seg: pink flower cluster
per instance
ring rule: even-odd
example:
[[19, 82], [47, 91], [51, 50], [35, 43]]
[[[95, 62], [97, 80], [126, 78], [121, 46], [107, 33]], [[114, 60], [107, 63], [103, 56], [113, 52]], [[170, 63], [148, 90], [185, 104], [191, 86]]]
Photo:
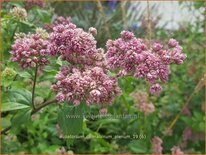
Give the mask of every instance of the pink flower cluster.
[[61, 16], [57, 16], [56, 18], [55, 16], [53, 23], [51, 24], [47, 24], [45, 25], [45, 29], [52, 31], [54, 27], [60, 24], [65, 25], [67, 25], [71, 23], [71, 17], [67, 17], [65, 18]]
[[146, 113], [144, 114], [148, 115], [154, 112], [155, 111], [155, 107], [152, 103], [148, 103], [148, 94], [145, 92], [135, 92], [130, 95], [133, 97], [137, 107], [138, 107], [140, 111]]
[[158, 43], [154, 43], [150, 50], [143, 41], [143, 40], [136, 38], [132, 32], [126, 31], [121, 31], [121, 38], [114, 40], [108, 40], [106, 45], [107, 49], [106, 57], [107, 63], [110, 69], [119, 70], [118, 76], [122, 76], [131, 75], [137, 78], [144, 78], [151, 84], [150, 91], [153, 94], [159, 93], [162, 89], [159, 82], [165, 82], [168, 80], [169, 72], [169, 64], [182, 64], [186, 57], [186, 55], [182, 53], [182, 48], [176, 40], [170, 39], [168, 43], [168, 49], [164, 49], [162, 44]]
[[39, 6], [40, 8], [44, 8], [44, 4], [42, 0], [25, 0], [25, 8], [28, 10], [36, 6]]
[[48, 55], [47, 52], [47, 48], [48, 42], [47, 40], [42, 38], [39, 34], [21, 34], [21, 37], [20, 35], [16, 38], [15, 42], [12, 46], [11, 55], [11, 60], [15, 62], [18, 62], [20, 66], [22, 69], [34, 67], [37, 65], [39, 69], [41, 69], [50, 62], [48, 60], [46, 57]]
[[174, 146], [171, 150], [172, 154], [184, 154], [184, 153], [180, 148], [179, 146]]
[[[82, 29], [78, 28], [68, 19], [63, 18], [59, 16], [59, 24], [54, 22], [53, 31], [50, 35], [49, 40], [50, 43], [47, 50], [50, 56], [60, 56], [61, 59], [70, 63], [73, 66], [71, 67], [62, 66], [59, 72], [56, 76], [57, 83], [51, 86], [52, 90], [57, 92], [56, 99], [60, 102], [65, 102], [63, 101], [71, 102], [75, 105], [80, 105], [81, 101], [85, 101], [87, 105], [94, 104], [98, 104], [102, 105], [102, 107], [106, 104], [112, 104], [116, 96], [120, 95], [121, 91], [117, 84], [116, 77], [111, 77], [106, 74], [106, 65], [104, 55], [104, 50], [100, 48], [98, 50], [96, 45], [97, 43], [94, 37], [97, 33], [97, 31], [94, 27], [89, 28], [89, 32], [86, 32]], [[104, 114], [108, 111], [104, 108], [100, 110], [100, 114]]]
[[89, 33], [85, 32], [84, 30], [80, 28], [76, 28], [76, 25], [75, 25], [71, 23], [67, 24], [58, 24], [57, 26], [53, 27], [53, 31], [49, 37], [50, 43], [48, 47], [49, 54], [52, 56], [56, 55], [61, 56], [61, 59], [69, 62], [70, 64], [75, 65], [83, 65], [84, 67], [91, 66], [104, 66], [104, 58], [103, 49], [97, 49], [96, 44], [98, 43], [97, 42], [93, 36], [94, 35], [96, 34], [96, 29], [92, 28], [89, 29]]
[[71, 102], [75, 105], [79, 105], [81, 101], [86, 101], [87, 106], [88, 105], [93, 104], [99, 104], [103, 106], [105, 104], [112, 104], [114, 100], [115, 97], [120, 95], [121, 91], [117, 84], [117, 82], [115, 78], [114, 77], [110, 77], [106, 74], [105, 73], [103, 69], [99, 67], [88, 68], [84, 69], [72, 68], [66, 66], [62, 66], [60, 71], [59, 72], [56, 76], [56, 80], [57, 80], [56, 84], [52, 85], [51, 89], [56, 92], [58, 92], [56, 98], [59, 102], [63, 102], [66, 101]]
[[162, 146], [161, 146], [163, 142], [162, 139], [156, 136], [151, 140], [153, 141], [151, 141], [153, 152], [153, 153], [158, 154], [162, 154], [163, 148]]
[[[58, 17], [50, 27], [52, 31], [47, 39], [43, 38], [41, 34], [37, 34], [19, 35], [16, 39], [11, 52], [11, 60], [19, 63], [22, 69], [38, 66], [41, 69], [48, 64], [47, 56], [59, 56], [63, 61], [67, 61], [73, 67], [66, 66], [62, 66], [56, 77], [57, 82], [52, 87], [53, 91], [57, 92], [56, 99], [60, 102], [69, 101], [76, 105], [79, 105], [81, 101], [86, 101], [87, 105], [94, 104], [101, 104], [99, 105], [112, 104], [116, 96], [120, 95], [121, 91], [117, 84], [117, 79], [107, 75], [107, 68], [119, 70], [118, 76], [122, 76], [131, 75], [137, 78], [144, 78], [151, 84], [150, 91], [153, 95], [161, 91], [160, 81], [165, 82], [168, 80], [169, 72], [169, 64], [181, 64], [187, 56], [182, 53], [182, 48], [176, 40], [170, 39], [168, 46], [169, 48], [165, 50], [162, 45], [158, 43], [154, 43], [151, 49], [148, 49], [143, 40], [136, 38], [132, 32], [125, 31], [121, 32], [121, 38], [114, 40], [109, 40], [107, 43], [107, 52], [105, 57], [103, 49], [97, 47], [97, 42], [94, 37], [97, 33], [96, 29], [92, 27], [86, 32], [72, 23], [70, 18]], [[155, 108], [152, 103], [148, 104], [146, 100], [139, 100], [141, 101], [138, 105], [139, 109], [144, 113], [149, 114], [153, 112]], [[106, 114], [107, 110], [103, 107], [100, 111], [101, 114]]]
[[[163, 143], [162, 139], [156, 136], [151, 140], [152, 148], [152, 153], [158, 154], [162, 154], [163, 149], [162, 144]], [[173, 146], [171, 149], [171, 153], [174, 154], [184, 154], [184, 153], [180, 148], [179, 146]]]
[[195, 133], [190, 127], [186, 127], [183, 132], [183, 141], [192, 140], [190, 141], [200, 140], [204, 139], [204, 137], [203, 133], [199, 132], [200, 133]]

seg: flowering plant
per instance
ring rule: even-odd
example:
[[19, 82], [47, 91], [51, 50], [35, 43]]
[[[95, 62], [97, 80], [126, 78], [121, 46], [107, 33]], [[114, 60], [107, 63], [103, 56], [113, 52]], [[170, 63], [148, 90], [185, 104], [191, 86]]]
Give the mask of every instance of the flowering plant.
[[[166, 153], [179, 154], [195, 152], [200, 149], [202, 153], [202, 144], [204, 127], [203, 113], [193, 107], [201, 103], [203, 80], [197, 81], [202, 74], [203, 68], [199, 69], [203, 61], [201, 51], [202, 36], [193, 34], [198, 39], [191, 38], [189, 27], [183, 34], [180, 30], [172, 31], [158, 27], [158, 19], [155, 27], [149, 26], [149, 17], [143, 16], [145, 24], [141, 25], [135, 29], [130, 29], [135, 22], [133, 13], [137, 6], [126, 2], [115, 2], [115, 7], [110, 8], [110, 3], [97, 2], [73, 3], [61, 2], [62, 7], [59, 11], [59, 2], [48, 2], [28, 0], [20, 2], [3, 2], [2, 21], [3, 55], [1, 80], [2, 96], [2, 114], [3, 120], [1, 133], [4, 145], [9, 148], [1, 152], [10, 153], [18, 152], [23, 153], [73, 153], [106, 153]], [[191, 101], [196, 105], [187, 105]], [[124, 9], [131, 7], [131, 12]], [[198, 144], [190, 144], [197, 140]], [[38, 147], [30, 147], [38, 143]], [[195, 150], [188, 150], [193, 146]], [[193, 85], [197, 85], [193, 91]], [[17, 146], [18, 150], [12, 150]], [[201, 96], [195, 95], [200, 92]], [[110, 13], [115, 15], [110, 17]], [[186, 84], [191, 81], [191, 85]]]

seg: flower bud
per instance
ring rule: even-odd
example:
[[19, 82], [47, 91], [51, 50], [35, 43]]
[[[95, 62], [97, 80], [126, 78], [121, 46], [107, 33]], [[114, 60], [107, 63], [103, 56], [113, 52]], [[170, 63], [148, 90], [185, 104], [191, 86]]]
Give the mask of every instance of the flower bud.
[[26, 20], [27, 16], [27, 11], [23, 8], [18, 7], [14, 7], [11, 11], [12, 16], [13, 16], [20, 20]]
[[105, 108], [103, 108], [99, 110], [100, 115], [106, 115], [107, 113], [107, 109]]
[[173, 39], [170, 39], [168, 43], [169, 47], [171, 47], [172, 48], [177, 46], [178, 44], [178, 43], [175, 39], [171, 38]]
[[153, 94], [159, 94], [162, 89], [163, 88], [159, 85], [161, 84], [156, 83], [158, 84], [153, 84], [150, 88], [150, 93]]
[[92, 27], [89, 28], [89, 33], [90, 33], [94, 36], [98, 35], [97, 34], [97, 32], [96, 28]]
[[17, 74], [15, 70], [11, 68], [7, 67], [3, 70], [2, 74], [2, 78], [5, 79], [14, 79], [14, 78], [16, 75]]

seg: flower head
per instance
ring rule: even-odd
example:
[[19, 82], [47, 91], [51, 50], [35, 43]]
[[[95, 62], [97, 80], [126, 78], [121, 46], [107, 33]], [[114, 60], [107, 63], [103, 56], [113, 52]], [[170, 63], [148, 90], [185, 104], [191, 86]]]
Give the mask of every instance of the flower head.
[[100, 115], [104, 115], [103, 116], [107, 114], [107, 109], [105, 108], [103, 108], [99, 110]]
[[151, 142], [152, 146], [153, 153], [160, 154], [162, 154], [162, 150], [163, 150], [162, 146], [161, 146], [163, 142], [162, 139], [158, 138], [160, 137], [155, 136], [152, 140]]
[[52, 31], [55, 26], [62, 24], [63, 25], [67, 25], [71, 23], [71, 17], [69, 17], [65, 18], [61, 16], [56, 16], [58, 17], [55, 17], [52, 23], [53, 24], [47, 24], [43, 27], [45, 27], [45, 29]]
[[56, 80], [57, 80], [56, 84], [52, 85], [52, 90], [58, 92], [56, 99], [60, 102], [61, 102], [65, 101], [74, 103], [75, 105], [79, 105], [81, 100], [82, 101], [86, 101], [87, 105], [94, 104], [98, 104], [102, 105], [107, 104], [112, 104], [114, 100], [114, 98], [120, 94], [120, 88], [118, 87], [116, 79], [107, 75], [102, 68], [98, 67], [88, 68], [84, 69], [74, 68], [63, 66], [59, 72], [56, 76]]
[[169, 40], [168, 44], [170, 47], [174, 47], [178, 46], [179, 43], [174, 39], [173, 38]]
[[154, 112], [155, 110], [155, 106], [151, 103], [149, 103], [148, 98], [148, 94], [145, 92], [137, 91], [139, 92], [135, 92], [130, 95], [133, 97], [136, 104], [135, 104], [140, 111], [146, 113], [144, 114], [148, 115]]
[[180, 148], [179, 146], [174, 146], [171, 150], [172, 154], [184, 154], [184, 153]]
[[17, 73], [16, 72], [14, 69], [7, 67], [3, 70], [3, 71], [1, 75], [3, 79], [13, 79]]
[[41, 28], [36, 28], [36, 34], [38, 34], [43, 38], [48, 38], [49, 34], [47, 33], [45, 29]]
[[152, 94], [159, 94], [162, 89], [161, 85], [157, 83], [157, 84], [152, 85], [150, 88], [151, 95]]
[[41, 69], [46, 65], [49, 63], [46, 57], [47, 55], [47, 50], [48, 41], [44, 39], [38, 34], [25, 34], [17, 37], [13, 45], [12, 44], [11, 56], [11, 60], [15, 62], [18, 62], [20, 66], [22, 69], [34, 67], [37, 65], [39, 69]]
[[153, 42], [152, 49], [156, 52], [160, 51], [163, 47], [163, 45], [159, 43], [155, 42], [154, 44]]
[[53, 56], [56, 55], [61, 56], [61, 59], [67, 61], [71, 64], [75, 65], [88, 66], [102, 66], [105, 64], [104, 61], [104, 57], [103, 50], [96, 47], [97, 42], [91, 33], [91, 32], [95, 28], [90, 28], [90, 33], [85, 32], [84, 30], [80, 28], [76, 28], [76, 25], [70, 23], [65, 25], [61, 24], [58, 25], [53, 28], [53, 31], [50, 36], [50, 45], [48, 46], [48, 50], [49, 54]]
[[119, 71], [118, 76], [122, 76], [131, 75], [137, 78], [143, 78], [147, 80], [151, 85], [151, 93], [156, 93], [160, 92], [161, 88], [159, 84], [154, 83], [161, 82], [167, 82], [169, 75], [169, 64], [182, 64], [186, 57], [186, 55], [182, 53], [182, 48], [176, 40], [170, 39], [167, 49], [164, 49], [163, 45], [159, 43], [154, 42], [151, 49], [147, 47], [143, 40], [136, 38], [132, 32], [126, 31], [121, 31], [121, 38], [114, 40], [108, 40], [106, 45], [107, 49], [106, 58], [107, 63], [110, 69], [114, 69]]
[[96, 28], [92, 27], [89, 28], [89, 34], [90, 32], [93, 36], [97, 35], [97, 31]]
[[27, 11], [23, 8], [18, 7], [14, 7], [11, 11], [12, 16], [13, 16], [20, 20], [26, 20], [27, 16]]

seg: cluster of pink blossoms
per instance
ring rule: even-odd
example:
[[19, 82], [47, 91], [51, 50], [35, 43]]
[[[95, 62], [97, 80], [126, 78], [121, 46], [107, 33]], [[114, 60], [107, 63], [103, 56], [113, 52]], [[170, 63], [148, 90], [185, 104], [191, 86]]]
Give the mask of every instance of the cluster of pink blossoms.
[[20, 66], [22, 69], [34, 67], [37, 65], [39, 69], [41, 69], [50, 62], [48, 60], [46, 57], [48, 55], [47, 53], [47, 49], [48, 41], [45, 39], [40, 36], [42, 35], [36, 34], [21, 34], [17, 36], [17, 37], [14, 44], [12, 45], [11, 56], [11, 60], [15, 62], [18, 62]]
[[[152, 153], [158, 154], [162, 154], [163, 150], [162, 143], [163, 145], [163, 143], [162, 139], [156, 136], [151, 140], [152, 148]], [[171, 153], [174, 154], [184, 154], [184, 153], [180, 148], [179, 146], [173, 146], [171, 149]]]
[[145, 78], [151, 85], [150, 90], [151, 94], [155, 94], [160, 92], [162, 88], [159, 83], [160, 81], [165, 83], [168, 79], [169, 73], [169, 64], [182, 64], [186, 57], [186, 55], [182, 53], [182, 48], [176, 40], [170, 39], [168, 43], [168, 49], [163, 49], [163, 45], [159, 43], [154, 43], [150, 50], [143, 41], [143, 40], [136, 38], [132, 32], [126, 31], [121, 31], [121, 38], [114, 40], [108, 40], [106, 45], [107, 49], [106, 60], [107, 58], [107, 63], [110, 69], [120, 70], [119, 71], [118, 75], [121, 76], [131, 75], [137, 78]]
[[71, 23], [71, 17], [67, 17], [65, 18], [61, 16], [57, 16], [56, 18], [55, 16], [53, 23], [51, 24], [47, 24], [43, 27], [46, 27], [44, 28], [50, 31], [52, 31], [54, 27], [60, 24], [65, 25], [67, 25]]
[[[94, 37], [97, 33], [97, 31], [94, 27], [89, 28], [89, 32], [86, 32], [82, 29], [78, 28], [72, 23], [67, 19], [61, 17], [60, 24], [58, 24], [53, 27], [53, 31], [50, 35], [49, 40], [48, 50], [49, 55], [54, 56], [60, 56], [61, 59], [70, 63], [73, 66], [71, 67], [62, 66], [59, 72], [56, 76], [57, 81], [51, 88], [52, 90], [57, 92], [56, 99], [60, 102], [66, 101], [71, 102], [75, 105], [80, 105], [81, 101], [85, 101], [87, 105], [94, 104], [98, 104], [102, 106], [102, 107], [106, 104], [112, 104], [116, 96], [120, 95], [121, 91], [118, 86], [116, 78], [107, 75], [106, 65], [104, 55], [104, 50], [100, 48], [97, 50], [97, 42]], [[102, 111], [106, 112], [104, 108], [99, 111], [102, 113]]]
[[[57, 83], [52, 86], [52, 90], [56, 91], [57, 93], [56, 99], [60, 102], [67, 101], [72, 102], [77, 106], [83, 99], [88, 105], [93, 104], [98, 104], [102, 105], [107, 104], [111, 104], [116, 96], [120, 95], [121, 91], [117, 84], [117, 79], [107, 75], [107, 68], [112, 69], [119, 70], [118, 76], [122, 76], [131, 75], [137, 78], [145, 78], [150, 84], [150, 91], [152, 94], [159, 93], [161, 90], [160, 81], [165, 82], [168, 80], [170, 64], [181, 64], [187, 56], [182, 53], [182, 48], [176, 40], [170, 39], [168, 46], [169, 48], [165, 50], [160, 43], [154, 43], [151, 49], [148, 49], [145, 43], [141, 39], [137, 39], [132, 32], [125, 31], [121, 32], [121, 38], [114, 40], [109, 40], [107, 43], [107, 52], [105, 57], [103, 49], [97, 47], [97, 42], [94, 37], [97, 33], [97, 29], [90, 27], [88, 33], [71, 22], [71, 18], [58, 17], [50, 27], [52, 30], [47, 40], [39, 34], [19, 35], [16, 39], [11, 52], [11, 60], [19, 63], [22, 69], [38, 66], [41, 69], [49, 63], [46, 56], [59, 56], [61, 60], [69, 62], [72, 67], [63, 66], [56, 76]], [[145, 100], [138, 105], [140, 110], [148, 114], [154, 111], [154, 104], [145, 104]], [[99, 113], [106, 113], [106, 109], [103, 108]]]
[[171, 148], [172, 155], [173, 154], [184, 154], [184, 153], [180, 148], [179, 146], [175, 146]]
[[142, 92], [138, 91], [140, 92], [134, 92], [130, 95], [133, 97], [137, 107], [138, 107], [140, 111], [146, 113], [144, 114], [148, 115], [154, 112], [155, 110], [155, 106], [151, 103], [147, 103], [149, 102], [148, 99], [148, 94], [146, 92]]
[[163, 143], [162, 139], [156, 136], [151, 140], [153, 141], [151, 141], [153, 153], [160, 154], [162, 154], [163, 149], [162, 144]]
[[53, 32], [51, 33], [49, 38], [50, 42], [48, 49], [49, 53], [52, 57], [56, 55], [61, 56], [61, 59], [69, 62], [70, 64], [75, 65], [93, 66], [100, 66], [100, 67], [104, 66], [104, 58], [103, 49], [97, 49], [96, 45], [97, 43], [93, 35], [97, 34], [96, 33], [96, 29], [91, 27], [89, 30], [89, 33], [85, 32], [84, 30], [80, 28], [76, 28], [76, 27], [77, 26], [72, 23], [68, 23], [70, 24], [60, 24], [54, 27], [53, 28]]
[[102, 68], [98, 67], [87, 68], [85, 69], [72, 68], [64, 66], [63, 66], [59, 72], [56, 76], [57, 83], [51, 86], [52, 90], [58, 92], [56, 99], [60, 102], [66, 101], [71, 102], [76, 105], [79, 105], [81, 101], [86, 101], [87, 106], [88, 105], [93, 104], [99, 104], [103, 106], [105, 104], [112, 104], [114, 100], [115, 97], [120, 95], [121, 91], [114, 77], [109, 77]]

